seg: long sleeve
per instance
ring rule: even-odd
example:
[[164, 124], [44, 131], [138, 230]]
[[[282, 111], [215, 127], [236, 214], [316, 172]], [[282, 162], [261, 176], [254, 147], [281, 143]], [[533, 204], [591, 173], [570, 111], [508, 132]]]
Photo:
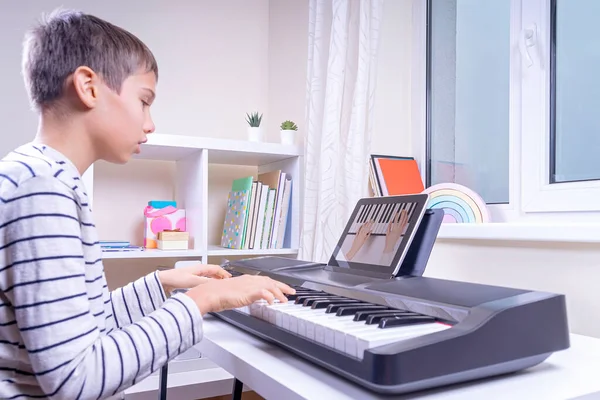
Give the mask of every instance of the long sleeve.
[[155, 271], [123, 287], [113, 290], [110, 295], [116, 327], [122, 327], [137, 321], [141, 318], [151, 313], [163, 305], [166, 298], [163, 288], [158, 276], [158, 271]]
[[[141, 316], [127, 326], [107, 332], [103, 327], [111, 304], [101, 266], [101, 260], [85, 257], [99, 244], [92, 239], [93, 225], [85, 220], [90, 212], [71, 189], [56, 179], [37, 177], [20, 184], [11, 197], [1, 199], [0, 227], [0, 307], [3, 327], [0, 331], [0, 372], [13, 374], [10, 381], [24, 382], [29, 378], [29, 384], [13, 385], [9, 382], [0, 387], [0, 398], [47, 397], [53, 399], [97, 399], [112, 396], [151, 374], [169, 360], [202, 339], [202, 317], [195, 303], [186, 294], [178, 294], [166, 300], [151, 313], [148, 305], [139, 308]], [[142, 280], [124, 290], [126, 300], [144, 284]], [[125, 321], [120, 303], [116, 301], [116, 320]], [[9, 365], [7, 354], [17, 361]]]

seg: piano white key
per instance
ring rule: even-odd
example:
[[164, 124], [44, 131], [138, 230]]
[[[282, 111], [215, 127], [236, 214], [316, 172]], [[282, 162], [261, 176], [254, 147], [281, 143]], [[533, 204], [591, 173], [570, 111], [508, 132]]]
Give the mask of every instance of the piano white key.
[[390, 217], [391, 215], [389, 212], [392, 207], [396, 205], [394, 204], [387, 204], [382, 207], [382, 211], [378, 219], [377, 224], [376, 224], [374, 233], [379, 234], [385, 234], [385, 233], [387, 229], [387, 225], [391, 219]]
[[319, 315], [309, 319], [307, 323], [307, 337], [315, 340], [320, 343], [325, 344], [325, 336], [324, 327], [333, 324], [337, 324], [335, 318], [339, 319], [344, 318], [335, 316], [335, 314], [331, 313], [328, 314], [324, 312]]
[[295, 305], [281, 310], [280, 311], [282, 315], [282, 327], [294, 333], [297, 333], [298, 329], [297, 327], [298, 321], [297, 315], [308, 311], [307, 307], [302, 307], [304, 306], [297, 304], [293, 304]]
[[237, 308], [236, 307], [236, 311], [237, 311], [244, 314], [250, 314], [250, 310], [249, 306], [245, 306]]
[[323, 345], [342, 351], [351, 356], [360, 358], [364, 357], [364, 351], [371, 348], [439, 331], [451, 327], [437, 322], [406, 325], [382, 329], [376, 324], [367, 325], [364, 321], [354, 321], [354, 315], [344, 316], [338, 316], [334, 313], [325, 313], [326, 308], [315, 309], [290, 301], [283, 303], [276, 302], [270, 306], [267, 301], [261, 300], [256, 302], [249, 306], [238, 309], [238, 311], [249, 314], [297, 334], [307, 339], [313, 340]]
[[[289, 331], [297, 334], [300, 334], [298, 329], [299, 319], [299, 315], [304, 312], [308, 312], [304, 308], [303, 310], [299, 310], [292, 313], [291, 311], [289, 314]], [[304, 324], [302, 328], [305, 333], [305, 328]]]
[[339, 317], [332, 313], [327, 318], [318, 321], [315, 327], [315, 340], [320, 343], [322, 343], [331, 348], [335, 348], [334, 333], [334, 329], [338, 326], [343, 322], [353, 321], [353, 316], [343, 316]]
[[249, 305], [250, 314], [255, 317], [260, 318], [258, 319], [263, 319], [262, 315], [263, 313], [263, 306], [268, 303], [264, 300], [259, 300]]
[[365, 210], [365, 205], [362, 205], [359, 210], [351, 227], [349, 232], [355, 233], [361, 225], [361, 221], [363, 216], [366, 211]]
[[288, 301], [287, 303], [276, 303], [270, 306], [267, 306], [269, 314], [268, 320], [272, 323], [279, 327], [283, 327], [283, 316], [286, 310], [290, 309], [294, 309], [299, 306], [292, 301]]
[[424, 336], [428, 334], [444, 330], [449, 328], [449, 326], [441, 323], [426, 323], [428, 324], [409, 325], [383, 329], [380, 329], [381, 332], [372, 332], [360, 334], [357, 337], [356, 357], [360, 359], [364, 358], [364, 351], [368, 349], [392, 343], [396, 343], [405, 340], [419, 336]]
[[293, 314], [293, 318], [297, 321], [297, 334], [304, 337], [307, 337], [307, 325], [308, 321], [311, 317], [315, 317], [317, 312], [321, 313], [322, 312], [324, 313], [323, 309], [315, 310], [308, 307], [304, 307], [305, 310], [299, 311]]
[[343, 328], [338, 332], [336, 332], [335, 339], [335, 346], [340, 350], [350, 354], [355, 354], [357, 350], [349, 350], [351, 349], [355, 349], [356, 335], [361, 332], [375, 331], [379, 329], [377, 324], [368, 325], [361, 321], [356, 323], [356, 325], [350, 326]]

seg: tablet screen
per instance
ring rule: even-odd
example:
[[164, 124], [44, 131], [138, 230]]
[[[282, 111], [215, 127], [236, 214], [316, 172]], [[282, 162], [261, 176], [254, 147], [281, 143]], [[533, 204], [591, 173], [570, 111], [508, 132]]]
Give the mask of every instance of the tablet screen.
[[392, 196], [362, 199], [358, 202], [336, 247], [330, 261], [329, 265], [336, 267], [365, 270], [393, 275], [397, 273], [424, 213], [428, 198], [428, 194], [418, 194], [414, 195]]

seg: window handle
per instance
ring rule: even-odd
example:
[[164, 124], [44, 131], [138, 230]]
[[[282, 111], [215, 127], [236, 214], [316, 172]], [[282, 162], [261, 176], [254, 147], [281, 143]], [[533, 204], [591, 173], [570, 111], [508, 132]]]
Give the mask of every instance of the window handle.
[[537, 42], [537, 27], [534, 23], [531, 27], [523, 30], [519, 40], [519, 47], [521, 55], [524, 61], [527, 68], [529, 68], [534, 65], [533, 59], [530, 53], [530, 49], [535, 49]]

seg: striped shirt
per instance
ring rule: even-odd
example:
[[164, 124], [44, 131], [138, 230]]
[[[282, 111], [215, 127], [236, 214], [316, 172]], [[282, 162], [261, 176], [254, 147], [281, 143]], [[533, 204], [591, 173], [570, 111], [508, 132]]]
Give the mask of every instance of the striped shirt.
[[50, 147], [30, 143], [15, 150], [0, 161], [0, 399], [50, 398], [55, 399], [88, 399], [121, 398], [123, 392], [202, 339], [202, 317], [195, 303], [185, 294], [177, 294], [166, 298], [156, 271], [112, 292], [107, 289], [97, 234], [84, 186], [78, 171], [68, 159]]

